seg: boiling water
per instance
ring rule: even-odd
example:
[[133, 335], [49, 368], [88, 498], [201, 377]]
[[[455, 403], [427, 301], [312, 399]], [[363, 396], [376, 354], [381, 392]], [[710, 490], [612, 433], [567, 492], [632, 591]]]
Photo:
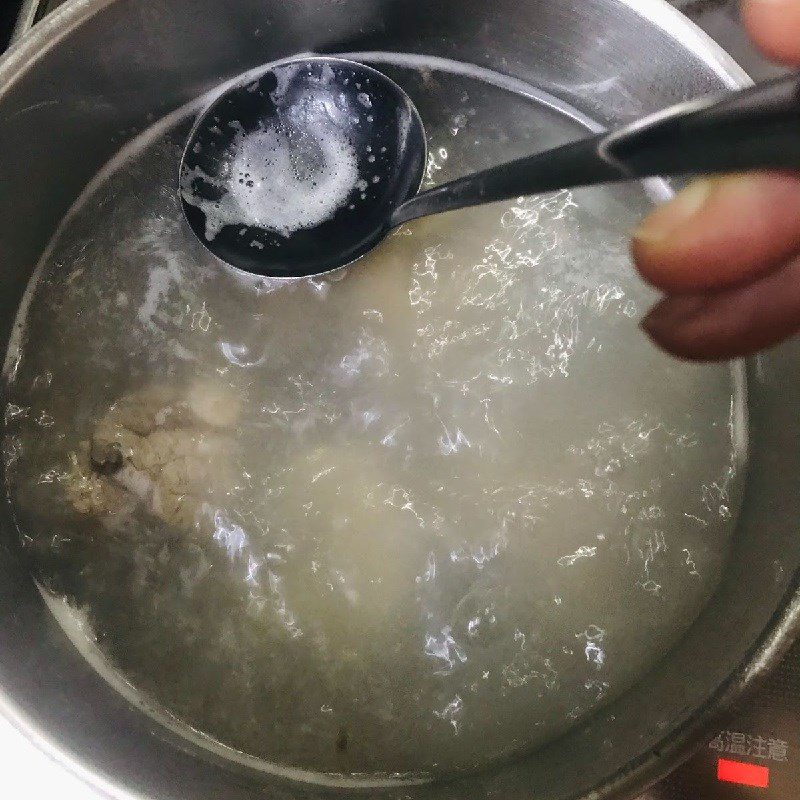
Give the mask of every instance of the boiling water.
[[[60, 619], [93, 662], [121, 689], [187, 735], [257, 760], [264, 768], [298, 768], [319, 775], [418, 777], [481, 766], [532, 749], [574, 726], [643, 677], [698, 615], [721, 574], [737, 509], [743, 448], [742, 387], [725, 366], [689, 367], [655, 352], [636, 326], [652, 295], [635, 277], [626, 254], [628, 231], [651, 202], [637, 185], [564, 192], [443, 215], [403, 227], [353, 267], [325, 278], [281, 282], [245, 277], [221, 264], [196, 241], [183, 220], [176, 194], [177, 167], [195, 107], [147, 131], [102, 173], [69, 216], [44, 259], [10, 363], [5, 449], [11, 500], [38, 579]], [[531, 91], [527, 97], [476, 77], [459, 65], [380, 64], [417, 102], [431, 139], [426, 185], [580, 135], [582, 126]]]

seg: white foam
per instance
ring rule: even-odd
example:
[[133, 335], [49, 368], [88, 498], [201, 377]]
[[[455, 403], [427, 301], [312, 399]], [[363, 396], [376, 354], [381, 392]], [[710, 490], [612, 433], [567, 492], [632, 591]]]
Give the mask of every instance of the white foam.
[[[229, 181], [214, 180], [197, 169], [185, 173], [182, 190], [184, 199], [204, 212], [206, 219], [206, 237], [210, 242], [228, 225], [248, 226], [273, 231], [287, 237], [298, 230], [317, 226], [331, 217], [344, 204], [358, 180], [358, 165], [355, 150], [346, 136], [334, 127], [320, 129], [312, 141], [307, 134], [299, 145], [280, 129], [272, 128], [249, 134], [237, 133], [233, 144], [234, 155], [231, 164]], [[191, 181], [197, 177], [227, 190], [220, 200], [213, 201], [200, 197], [191, 190]]]

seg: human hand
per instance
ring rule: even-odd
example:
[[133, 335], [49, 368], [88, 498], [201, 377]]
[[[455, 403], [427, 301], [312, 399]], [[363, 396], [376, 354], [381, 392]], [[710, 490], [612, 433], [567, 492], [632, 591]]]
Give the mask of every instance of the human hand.
[[[641, 325], [656, 344], [674, 355], [695, 360], [715, 360], [749, 355], [786, 339], [800, 330], [800, 173], [753, 172], [744, 174], [697, 179], [668, 203], [655, 210], [634, 233], [632, 248], [633, 258], [643, 278], [666, 294], [647, 315]], [[800, 0], [743, 0], [743, 18], [750, 36], [769, 57], [789, 65], [800, 66]]]

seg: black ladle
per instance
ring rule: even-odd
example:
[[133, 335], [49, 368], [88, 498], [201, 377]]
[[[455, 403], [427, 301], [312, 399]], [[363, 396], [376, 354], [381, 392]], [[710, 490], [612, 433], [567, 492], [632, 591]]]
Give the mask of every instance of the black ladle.
[[196, 235], [217, 257], [246, 272], [279, 277], [298, 277], [324, 273], [350, 263], [374, 247], [392, 228], [415, 218], [479, 204], [570, 187], [650, 177], [761, 168], [800, 169], [800, 77], [794, 74], [741, 91], [686, 102], [624, 127], [506, 163], [417, 194], [426, 165], [426, 141], [422, 120], [408, 95], [390, 79], [370, 67], [340, 58], [312, 57], [271, 66], [267, 71], [224, 92], [202, 115], [192, 130], [181, 164], [180, 191], [185, 215]]

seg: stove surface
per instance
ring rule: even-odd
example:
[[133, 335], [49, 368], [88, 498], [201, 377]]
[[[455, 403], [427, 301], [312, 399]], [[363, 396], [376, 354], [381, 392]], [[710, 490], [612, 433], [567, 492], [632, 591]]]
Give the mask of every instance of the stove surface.
[[728, 723], [688, 761], [660, 784], [642, 796], [641, 800], [751, 800], [756, 797], [765, 800], [797, 800], [800, 796], [800, 643], [798, 643], [775, 671], [758, 690], [732, 708]]
[[[800, 797], [800, 646], [799, 642], [761, 688], [733, 708], [728, 723], [689, 760], [662, 782], [641, 796], [639, 800], [796, 800]], [[20, 781], [11, 780], [17, 800], [39, 800], [44, 797], [57, 796], [65, 800], [100, 800], [99, 796], [62, 768], [51, 762], [4, 721], [0, 719], [0, 750], [6, 773], [19, 770]], [[673, 4], [709, 33], [757, 80], [776, 76], [785, 71], [766, 61], [748, 41], [739, 22], [736, 0], [670, 0]], [[4, 50], [19, 13], [31, 21], [38, 20], [64, 0], [0, 0], [0, 51]]]

